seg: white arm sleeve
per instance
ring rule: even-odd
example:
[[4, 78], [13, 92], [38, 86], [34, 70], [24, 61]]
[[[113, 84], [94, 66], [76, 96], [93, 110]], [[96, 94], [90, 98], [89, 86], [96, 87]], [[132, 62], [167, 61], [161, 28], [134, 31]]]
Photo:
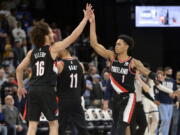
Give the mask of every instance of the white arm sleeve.
[[164, 92], [169, 94], [173, 93], [173, 90], [165, 87], [166, 86], [164, 86], [160, 84], [156, 86], [158, 89]]

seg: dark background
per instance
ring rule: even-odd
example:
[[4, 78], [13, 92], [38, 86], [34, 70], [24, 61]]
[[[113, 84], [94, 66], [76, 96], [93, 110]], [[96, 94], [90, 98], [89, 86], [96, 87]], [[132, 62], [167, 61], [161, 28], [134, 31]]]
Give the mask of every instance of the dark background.
[[[180, 51], [179, 47], [180, 45], [179, 41], [180, 37], [180, 28], [135, 28], [134, 9], [135, 5], [180, 5], [180, 0], [130, 0], [85, 0], [46, 0], [46, 7], [47, 7], [45, 11], [41, 12], [40, 16], [45, 17], [48, 22], [56, 21], [62, 30], [68, 25], [74, 28], [78, 25], [83, 16], [82, 10], [86, 3], [91, 2], [95, 10], [97, 25], [97, 32], [100, 43], [107, 47], [114, 46], [116, 38], [119, 34], [128, 34], [134, 37], [135, 43], [135, 47], [133, 51], [133, 56], [152, 65], [153, 69], [159, 66], [171, 66], [174, 70], [179, 70], [180, 64]], [[84, 32], [89, 33], [89, 26], [87, 26]], [[37, 12], [32, 9], [34, 16], [38, 16]]]

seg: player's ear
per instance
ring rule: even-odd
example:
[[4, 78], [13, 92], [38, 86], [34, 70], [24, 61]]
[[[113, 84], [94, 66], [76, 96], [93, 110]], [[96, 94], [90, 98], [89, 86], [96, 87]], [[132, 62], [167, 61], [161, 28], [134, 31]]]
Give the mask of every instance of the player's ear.
[[45, 36], [44, 39], [45, 37], [45, 42], [50, 40], [49, 35], [45, 35]]

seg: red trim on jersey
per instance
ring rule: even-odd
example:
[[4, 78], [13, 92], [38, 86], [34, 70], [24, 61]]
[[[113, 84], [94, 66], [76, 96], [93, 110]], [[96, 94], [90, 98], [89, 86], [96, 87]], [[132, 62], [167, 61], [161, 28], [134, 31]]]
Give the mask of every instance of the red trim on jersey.
[[128, 123], [132, 122], [131, 121], [134, 110], [136, 101], [136, 95], [134, 94], [133, 104], [131, 109], [130, 114], [128, 119]]
[[27, 102], [26, 102], [24, 110], [23, 117], [22, 117], [24, 121], [26, 119], [27, 111]]
[[121, 60], [119, 57], [118, 61], [121, 63], [128, 62], [126, 61], [130, 60], [131, 57], [130, 56], [125, 60]]
[[57, 68], [57, 62], [58, 61], [54, 62], [54, 64]]
[[129, 65], [129, 70], [131, 74], [135, 75], [136, 73], [137, 72], [133, 72], [131, 67], [132, 59]]
[[111, 74], [110, 77], [114, 84], [120, 89], [124, 92], [129, 92], [129, 91], [119, 84], [112, 76]]

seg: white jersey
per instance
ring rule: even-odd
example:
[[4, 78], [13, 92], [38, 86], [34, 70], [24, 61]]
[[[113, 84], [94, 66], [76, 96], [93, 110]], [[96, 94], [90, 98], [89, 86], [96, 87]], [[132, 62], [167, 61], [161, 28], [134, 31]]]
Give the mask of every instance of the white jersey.
[[136, 102], [142, 102], [142, 87], [141, 83], [137, 80], [134, 81], [135, 88], [136, 98]]

